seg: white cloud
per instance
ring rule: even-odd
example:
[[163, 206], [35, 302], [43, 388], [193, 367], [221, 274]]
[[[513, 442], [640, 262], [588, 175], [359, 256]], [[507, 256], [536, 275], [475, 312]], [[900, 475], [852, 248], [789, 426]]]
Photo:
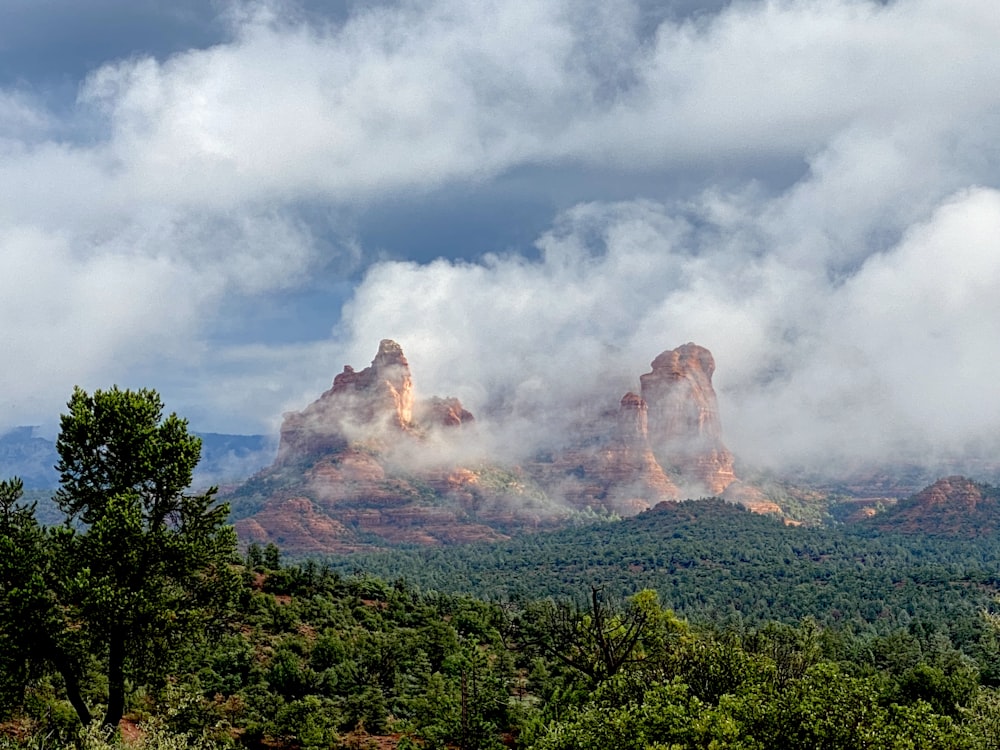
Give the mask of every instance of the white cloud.
[[362, 9], [342, 24], [318, 28], [285, 20], [279, 5], [255, 4], [257, 11], [238, 14], [232, 42], [158, 61], [148, 58], [109, 63], [93, 73], [82, 93], [82, 101], [103, 111], [109, 127], [103, 157], [119, 171], [113, 185], [129, 193], [201, 205], [230, 205], [252, 200], [319, 195], [338, 201], [368, 200], [387, 190], [425, 189], [448, 181], [487, 178], [519, 164], [559, 160], [634, 167], [757, 162], [769, 157], [802, 158], [821, 152], [847, 128], [893, 129], [902, 122], [930, 127], [953, 119], [987, 116], [994, 110], [990, 84], [1000, 63], [994, 39], [1000, 31], [991, 2], [961, 2], [943, 10], [934, 3], [914, 1], [886, 5], [859, 1], [742, 3], [701, 22], [663, 23], [650, 40], [643, 37], [632, 3], [440, 3]]
[[23, 91], [0, 91], [0, 154], [8, 148], [17, 148], [21, 142], [34, 140], [44, 135], [53, 124], [49, 115]]
[[[540, 240], [543, 256], [536, 264], [516, 257], [489, 259], [482, 263], [386, 263], [373, 267], [346, 312], [351, 364], [366, 364], [379, 337], [390, 336], [403, 343], [423, 393], [455, 394], [494, 421], [512, 420], [505, 438], [526, 451], [563, 433], [578, 403], [599, 400], [611, 406], [638, 378], [656, 354], [692, 339], [713, 349], [718, 364], [717, 379], [729, 441], [744, 458], [760, 463], [831, 467], [843, 460], [925, 458], [931, 455], [959, 455], [972, 446], [995, 445], [1000, 421], [1000, 405], [991, 388], [1000, 364], [995, 343], [1000, 337], [1000, 191], [982, 188], [953, 195], [891, 247], [872, 256], [842, 283], [831, 284], [823, 267], [804, 269], [778, 252], [761, 258], [754, 247], [727, 246], [718, 252], [690, 252], [706, 229], [671, 217], [669, 208], [648, 203], [580, 206], [561, 219], [558, 230]], [[502, 414], [488, 414], [501, 402]]]
[[[11, 362], [0, 384], [8, 395], [0, 423], [13, 424], [59, 407], [73, 381], [97, 384], [160, 368], [165, 382], [182, 383], [194, 373], [210, 382], [177, 387], [201, 414], [207, 400], [250, 424], [291, 406], [338, 360], [364, 365], [382, 336], [397, 337], [413, 361], [418, 385], [485, 407], [502, 402], [524, 415], [557, 413], [554, 400], [588, 394], [597, 378], [628, 385], [659, 351], [693, 339], [714, 349], [728, 430], [736, 447], [759, 458], [810, 458], [832, 451], [926, 448], [937, 436], [957, 445], [989, 437], [1000, 418], [985, 385], [993, 368], [995, 189], [1000, 187], [999, 17], [991, 0], [866, 2], [792, 0], [734, 3], [719, 13], [646, 28], [635, 2], [438, 2], [362, 7], [342, 22], [319, 25], [275, 2], [232, 3], [230, 41], [168, 57], [109, 61], [89, 74], [75, 111], [62, 121], [29, 92], [0, 92], [0, 309]], [[297, 288], [333, 251], [295, 216], [300, 203], [357, 211], [390, 197], [476, 183], [524, 167], [593, 170], [620, 185], [641, 172], [635, 200], [608, 202], [603, 194], [560, 214], [538, 243], [539, 262], [512, 253], [475, 262], [374, 263], [330, 341], [295, 346], [218, 348], [207, 340], [223, 300], [252, 301]], [[745, 175], [767, 175], [770, 163], [803, 164], [804, 176], [793, 185], [744, 182]], [[696, 176], [697, 191], [681, 200], [662, 199], [679, 169]]]
[[868, 259], [855, 276], [832, 296], [826, 323], [826, 344], [803, 369], [804, 389], [821, 369], [835, 374], [843, 360], [849, 364], [848, 377], [825, 377], [840, 382], [826, 393], [814, 388], [821, 410], [837, 410], [837, 402], [875, 407], [878, 412], [865, 414], [865, 410], [842, 409], [833, 422], [843, 425], [843, 449], [895, 451], [916, 456], [931, 450], [959, 453], [971, 445], [986, 441], [994, 446], [1000, 421], [1000, 402], [992, 394], [1000, 364], [995, 347], [1000, 335], [1000, 193], [992, 189], [976, 189], [958, 194], [941, 206], [929, 220], [910, 229], [897, 247]]
[[227, 217], [147, 212], [127, 222], [109, 222], [104, 234], [95, 231], [86, 235], [58, 229], [45, 231], [28, 226], [0, 227], [0, 318], [3, 322], [2, 346], [7, 364], [0, 375], [0, 390], [7, 394], [0, 415], [3, 425], [52, 420], [76, 383], [93, 389], [130, 380], [136, 367], [149, 369], [154, 363], [183, 370], [202, 356], [203, 346], [198, 341], [208, 322], [204, 317], [228, 295], [253, 296], [294, 283], [311, 254], [311, 240], [282, 218], [247, 214]]

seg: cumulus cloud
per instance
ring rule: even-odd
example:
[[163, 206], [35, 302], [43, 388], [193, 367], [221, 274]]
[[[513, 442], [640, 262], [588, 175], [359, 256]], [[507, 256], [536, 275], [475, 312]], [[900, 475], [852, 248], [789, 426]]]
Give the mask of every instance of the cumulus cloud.
[[386, 190], [425, 189], [451, 180], [485, 178], [520, 164], [567, 160], [628, 167], [809, 157], [850, 127], [893, 128], [901, 121], [925, 124], [990, 114], [988, 90], [1000, 53], [988, 42], [1000, 29], [989, 2], [962, 2], [944, 11], [929, 2], [740, 3], [707, 18], [644, 28], [635, 3], [476, 3], [441, 0], [432, 4], [373, 7], [336, 24], [310, 25], [275, 2], [236, 7], [232, 42], [159, 60], [149, 58], [112, 62], [93, 72], [81, 92], [81, 100], [106, 115], [108, 138], [101, 155], [121, 170], [119, 186], [205, 205], [313, 193], [337, 200], [368, 199]]
[[52, 125], [51, 119], [31, 96], [22, 91], [0, 91], [0, 147], [15, 147], [23, 141], [37, 138], [45, 133]]
[[[12, 425], [58, 409], [73, 382], [100, 385], [153, 373], [178, 394], [187, 413], [226, 412], [207, 427], [272, 424], [283, 408], [300, 408], [344, 363], [365, 364], [386, 335], [403, 343], [422, 389], [461, 397], [469, 406], [523, 425], [540, 416], [557, 431], [560, 415], [607, 383], [614, 401], [662, 349], [694, 340], [714, 350], [726, 429], [736, 450], [759, 462], [823, 461], [823, 456], [925, 451], [944, 442], [953, 450], [990, 442], [1000, 416], [987, 384], [994, 368], [997, 224], [1000, 20], [992, 1], [866, 0], [740, 2], [687, 17], [635, 1], [379, 3], [332, 19], [276, 1], [227, 4], [229, 35], [214, 45], [164, 56], [110, 60], [87, 73], [70, 114], [48, 112], [31, 90], [0, 91], [0, 293], [7, 353], [0, 424]], [[458, 262], [462, 249], [442, 245], [437, 262], [378, 261], [381, 249], [352, 236], [351, 217], [387, 200], [485, 185], [521, 168], [537, 174], [543, 200], [563, 207], [534, 247]], [[343, 267], [368, 269], [342, 316], [332, 310], [327, 340], [276, 344], [218, 341], [219, 315], [298, 290], [315, 273], [343, 273]], [[589, 174], [587, 200], [565, 207], [558, 186], [577, 171]], [[307, 221], [303, 205], [346, 221], [332, 230]], [[605, 177], [617, 197], [638, 176], [629, 200], [610, 200], [600, 186]], [[678, 174], [693, 188], [679, 196]]]
[[531, 263], [517, 256], [490, 258], [481, 263], [384, 263], [372, 269], [345, 313], [354, 361], [364, 361], [377, 337], [390, 334], [406, 346], [420, 388], [458, 395], [522, 455], [564, 437], [580, 411], [595, 403], [611, 407], [659, 352], [693, 339], [713, 350], [718, 366], [716, 379], [729, 441], [742, 458], [760, 465], [830, 468], [849, 462], [954, 458], [973, 448], [996, 447], [1000, 404], [990, 393], [998, 364], [995, 349], [1000, 321], [1000, 191], [980, 187], [947, 197], [925, 220], [907, 229], [897, 243], [870, 256], [849, 276], [832, 283], [824, 267], [799, 267], [792, 252], [760, 255], [753, 243], [741, 246], [739, 237], [715, 252], [701, 246], [705, 233], [715, 238], [722, 229], [678, 219], [668, 207], [648, 203], [578, 206], [540, 241], [541, 259]]
[[[869, 455], [915, 459], [931, 455], [956, 457], [971, 448], [995, 450], [1000, 422], [1000, 403], [990, 395], [998, 366], [996, 347], [1000, 326], [1000, 191], [980, 187], [951, 196], [927, 220], [910, 227], [896, 246], [868, 258], [854, 275], [827, 296], [820, 324], [812, 334], [814, 344], [804, 349], [808, 355], [776, 389], [765, 391], [758, 406], [758, 419], [767, 408], [763, 397], [801, 408], [803, 414], [815, 417], [812, 428], [800, 415], [798, 433], [813, 437], [816, 445], [797, 448], [819, 454], [830, 444], [858, 459]], [[770, 429], [786, 453], [795, 453], [793, 433], [784, 432], [777, 422]]]

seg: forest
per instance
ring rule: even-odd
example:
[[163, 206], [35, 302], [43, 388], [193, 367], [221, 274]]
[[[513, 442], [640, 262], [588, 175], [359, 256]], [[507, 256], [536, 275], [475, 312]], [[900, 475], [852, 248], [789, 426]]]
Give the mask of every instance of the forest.
[[498, 544], [438, 548], [418, 547], [327, 558], [324, 563], [344, 574], [364, 572], [391, 580], [401, 576], [418, 587], [499, 600], [522, 601], [543, 597], [577, 600], [594, 584], [620, 600], [642, 589], [655, 589], [671, 608], [691, 619], [714, 624], [760, 624], [774, 619], [793, 624], [807, 617], [844, 631], [885, 633], [931, 616], [956, 626], [993, 606], [1000, 589], [1000, 537], [990, 536], [973, 539], [881, 532], [862, 526], [805, 527], [785, 525], [780, 519], [759, 515], [714, 497], [679, 503], [664, 503], [638, 516], [618, 521], [600, 520], [555, 532], [526, 535]]
[[70, 399], [57, 443], [61, 486], [54, 498], [66, 521], [53, 527], [39, 523], [18, 479], [0, 480], [0, 748], [463, 748], [730, 748], [1000, 748], [1000, 616], [997, 543], [788, 526], [714, 499], [668, 504], [626, 521], [603, 520], [499, 544], [288, 561], [274, 544], [239, 550], [224, 503], [189, 488], [200, 444], [152, 391], [78, 391]]

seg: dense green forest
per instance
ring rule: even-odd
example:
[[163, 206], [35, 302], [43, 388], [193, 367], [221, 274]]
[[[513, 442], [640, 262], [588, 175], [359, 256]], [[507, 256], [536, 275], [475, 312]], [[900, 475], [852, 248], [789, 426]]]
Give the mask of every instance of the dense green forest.
[[[1000, 695], [985, 676], [1000, 654], [997, 619], [985, 611], [968, 624], [977, 634], [975, 642], [956, 643], [946, 622], [933, 617], [886, 633], [858, 635], [805, 620], [794, 625], [771, 623], [750, 627], [700, 625], [677, 616], [650, 590], [618, 602], [595, 588], [584, 592], [585, 603], [546, 599], [516, 605], [418, 590], [367, 576], [344, 576], [314, 563], [282, 567], [276, 550], [253, 549], [239, 565], [241, 587], [214, 637], [177, 653], [171, 668], [130, 693], [122, 729], [133, 745], [148, 747], [284, 747], [647, 748], [993, 748], [1000, 747]], [[64, 688], [55, 672], [40, 672], [24, 683], [19, 699], [6, 701], [5, 747], [52, 747], [69, 742], [81, 724], [66, 702]], [[94, 749], [114, 744], [96, 724], [84, 736]], [[103, 701], [105, 686], [96, 679], [85, 692], [89, 701]], [[103, 656], [94, 652], [91, 669], [99, 670]]]
[[673, 610], [701, 623], [759, 624], [773, 620], [795, 623], [806, 617], [841, 630], [885, 633], [908, 627], [930, 615], [955, 627], [993, 606], [1000, 589], [1000, 538], [964, 539], [880, 533], [857, 527], [795, 527], [715, 498], [677, 503], [664, 503], [632, 519], [598, 522], [561, 531], [522, 536], [505, 543], [445, 548], [419, 548], [330, 558], [324, 562], [342, 573], [362, 571], [393, 580], [400, 577], [421, 588], [468, 594], [494, 600], [520, 602], [543, 597], [578, 600], [594, 584], [618, 600], [644, 589], [654, 589]]
[[629, 521], [595, 523], [500, 544], [287, 563], [274, 545], [237, 552], [235, 535], [213, 493], [186, 494], [201, 446], [182, 419], [166, 415], [155, 391], [74, 391], [57, 444], [61, 487], [54, 498], [67, 523], [42, 526], [18, 479], [0, 480], [0, 748], [416, 748], [730, 748], [1000, 748], [1000, 616], [997, 544], [790, 527], [715, 500], [665, 505]]

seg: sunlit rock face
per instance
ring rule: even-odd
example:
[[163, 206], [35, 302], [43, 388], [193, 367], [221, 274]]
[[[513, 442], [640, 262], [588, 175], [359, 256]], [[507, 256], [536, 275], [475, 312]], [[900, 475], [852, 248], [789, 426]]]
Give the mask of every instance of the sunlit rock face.
[[[293, 457], [314, 456], [344, 450], [351, 441], [369, 439], [390, 440], [413, 428], [414, 401], [413, 386], [409, 365], [399, 344], [391, 340], [381, 340], [376, 356], [369, 367], [357, 372], [349, 364], [335, 377], [332, 387], [302, 411], [285, 413], [281, 429], [278, 460], [286, 461]], [[454, 408], [468, 415], [458, 403]]]
[[715, 362], [709, 350], [691, 342], [672, 350], [663, 352], [652, 361], [652, 371], [640, 376], [641, 397], [648, 407], [648, 434], [652, 451], [661, 467], [679, 476], [687, 483], [702, 487], [706, 494], [721, 494], [735, 479], [732, 455], [723, 443], [717, 398], [712, 384]]
[[399, 344], [389, 339], [380, 341], [379, 349], [371, 365], [360, 372], [355, 372], [348, 366], [335, 378], [331, 392], [332, 396], [356, 401], [351, 405], [355, 422], [385, 424], [404, 430], [412, 425], [414, 401], [412, 378], [408, 362]]

